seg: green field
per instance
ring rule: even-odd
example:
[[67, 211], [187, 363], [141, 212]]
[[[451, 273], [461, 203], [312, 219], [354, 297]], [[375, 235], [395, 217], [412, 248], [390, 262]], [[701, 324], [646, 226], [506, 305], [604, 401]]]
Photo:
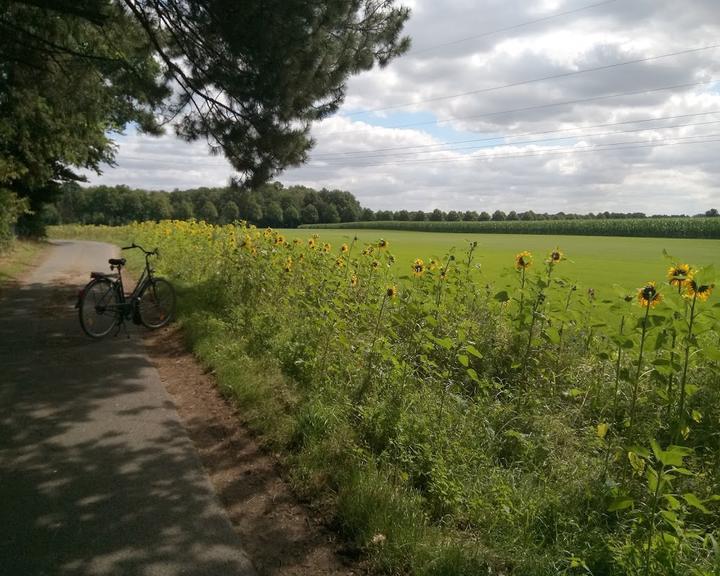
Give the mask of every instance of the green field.
[[321, 240], [333, 244], [350, 243], [356, 236], [360, 245], [384, 238], [390, 243], [390, 250], [395, 256], [400, 272], [417, 258], [443, 258], [453, 247], [459, 258], [470, 242], [477, 241], [476, 261], [480, 262], [482, 272], [489, 281], [504, 283], [504, 273], [512, 270], [515, 254], [528, 249], [535, 257], [535, 269], [550, 250], [559, 247], [568, 259], [563, 265], [561, 275], [586, 287], [601, 291], [609, 289], [615, 284], [631, 289], [639, 286], [649, 280], [662, 281], [671, 262], [663, 254], [663, 249], [679, 261], [702, 267], [712, 265], [720, 268], [720, 240], [690, 239], [530, 235], [524, 234], [470, 234], [373, 230], [321, 229], [290, 229], [281, 231], [289, 238], [306, 238], [317, 232]]

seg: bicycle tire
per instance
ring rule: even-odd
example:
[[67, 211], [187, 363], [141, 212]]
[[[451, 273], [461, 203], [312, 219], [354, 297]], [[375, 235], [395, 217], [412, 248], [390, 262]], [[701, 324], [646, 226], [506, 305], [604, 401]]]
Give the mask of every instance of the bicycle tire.
[[154, 278], [147, 282], [139, 297], [138, 308], [139, 317], [142, 324], [149, 329], [157, 329], [167, 324], [174, 317], [176, 304], [176, 298], [175, 291], [171, 283], [163, 278]]
[[[118, 316], [120, 301], [117, 290], [111, 280], [100, 278], [90, 281], [83, 290], [79, 303], [79, 319], [81, 327], [88, 336], [99, 339], [107, 335], [117, 324], [119, 320]], [[106, 310], [109, 305], [112, 309]]]

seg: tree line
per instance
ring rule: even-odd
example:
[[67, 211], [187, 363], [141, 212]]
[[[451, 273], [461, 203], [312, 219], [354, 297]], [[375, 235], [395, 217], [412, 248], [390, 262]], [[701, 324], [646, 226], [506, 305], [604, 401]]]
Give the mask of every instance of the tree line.
[[[285, 186], [279, 182], [272, 182], [250, 190], [233, 186], [213, 188], [205, 187], [170, 192], [135, 189], [125, 186], [81, 186], [76, 183], [67, 183], [62, 188], [62, 195], [43, 209], [42, 218], [45, 224], [89, 224], [122, 225], [135, 221], [175, 219], [186, 220], [194, 218], [216, 224], [222, 224], [242, 220], [261, 226], [293, 228], [305, 224], [331, 224], [351, 222], [396, 221], [419, 222], [453, 222], [575, 220], [653, 218], [642, 213], [603, 212], [582, 214], [561, 212], [551, 213], [537, 213], [533, 211], [445, 211], [374, 210], [362, 206], [351, 192], [339, 190], [315, 189], [303, 186]], [[698, 216], [718, 216], [717, 210], [713, 209]]]
[[293, 228], [303, 224], [354, 222], [361, 218], [363, 210], [354, 195], [347, 191], [322, 189], [318, 190], [303, 186], [284, 187], [279, 181], [262, 185], [252, 190], [235, 187], [210, 188], [204, 187], [170, 192], [133, 189], [127, 186], [94, 186], [82, 187], [73, 182], [63, 185], [63, 195], [43, 209], [43, 219], [46, 224], [67, 224], [74, 223], [89, 224], [122, 225], [135, 221], [175, 219], [186, 220], [193, 218], [216, 224], [230, 223], [239, 220], [245, 220], [255, 225]]

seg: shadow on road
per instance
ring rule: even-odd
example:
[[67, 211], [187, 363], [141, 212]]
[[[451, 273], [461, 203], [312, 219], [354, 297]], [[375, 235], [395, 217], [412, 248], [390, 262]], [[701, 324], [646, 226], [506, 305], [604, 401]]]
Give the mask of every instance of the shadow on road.
[[81, 332], [73, 306], [77, 289], [71, 285], [35, 284], [5, 293], [0, 305], [0, 574], [13, 576], [94, 574], [195, 575], [253, 574], [250, 565], [240, 548], [237, 537], [217, 502], [174, 409], [146, 356], [138, 333], [93, 342]]

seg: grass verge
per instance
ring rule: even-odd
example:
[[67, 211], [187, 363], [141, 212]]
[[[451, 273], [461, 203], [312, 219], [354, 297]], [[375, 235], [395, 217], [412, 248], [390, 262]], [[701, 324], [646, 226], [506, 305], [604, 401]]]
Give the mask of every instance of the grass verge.
[[40, 241], [20, 240], [16, 240], [7, 251], [0, 253], [0, 294], [2, 294], [7, 287], [18, 282], [22, 275], [34, 265], [39, 259], [43, 251], [47, 248], [47, 243]]

